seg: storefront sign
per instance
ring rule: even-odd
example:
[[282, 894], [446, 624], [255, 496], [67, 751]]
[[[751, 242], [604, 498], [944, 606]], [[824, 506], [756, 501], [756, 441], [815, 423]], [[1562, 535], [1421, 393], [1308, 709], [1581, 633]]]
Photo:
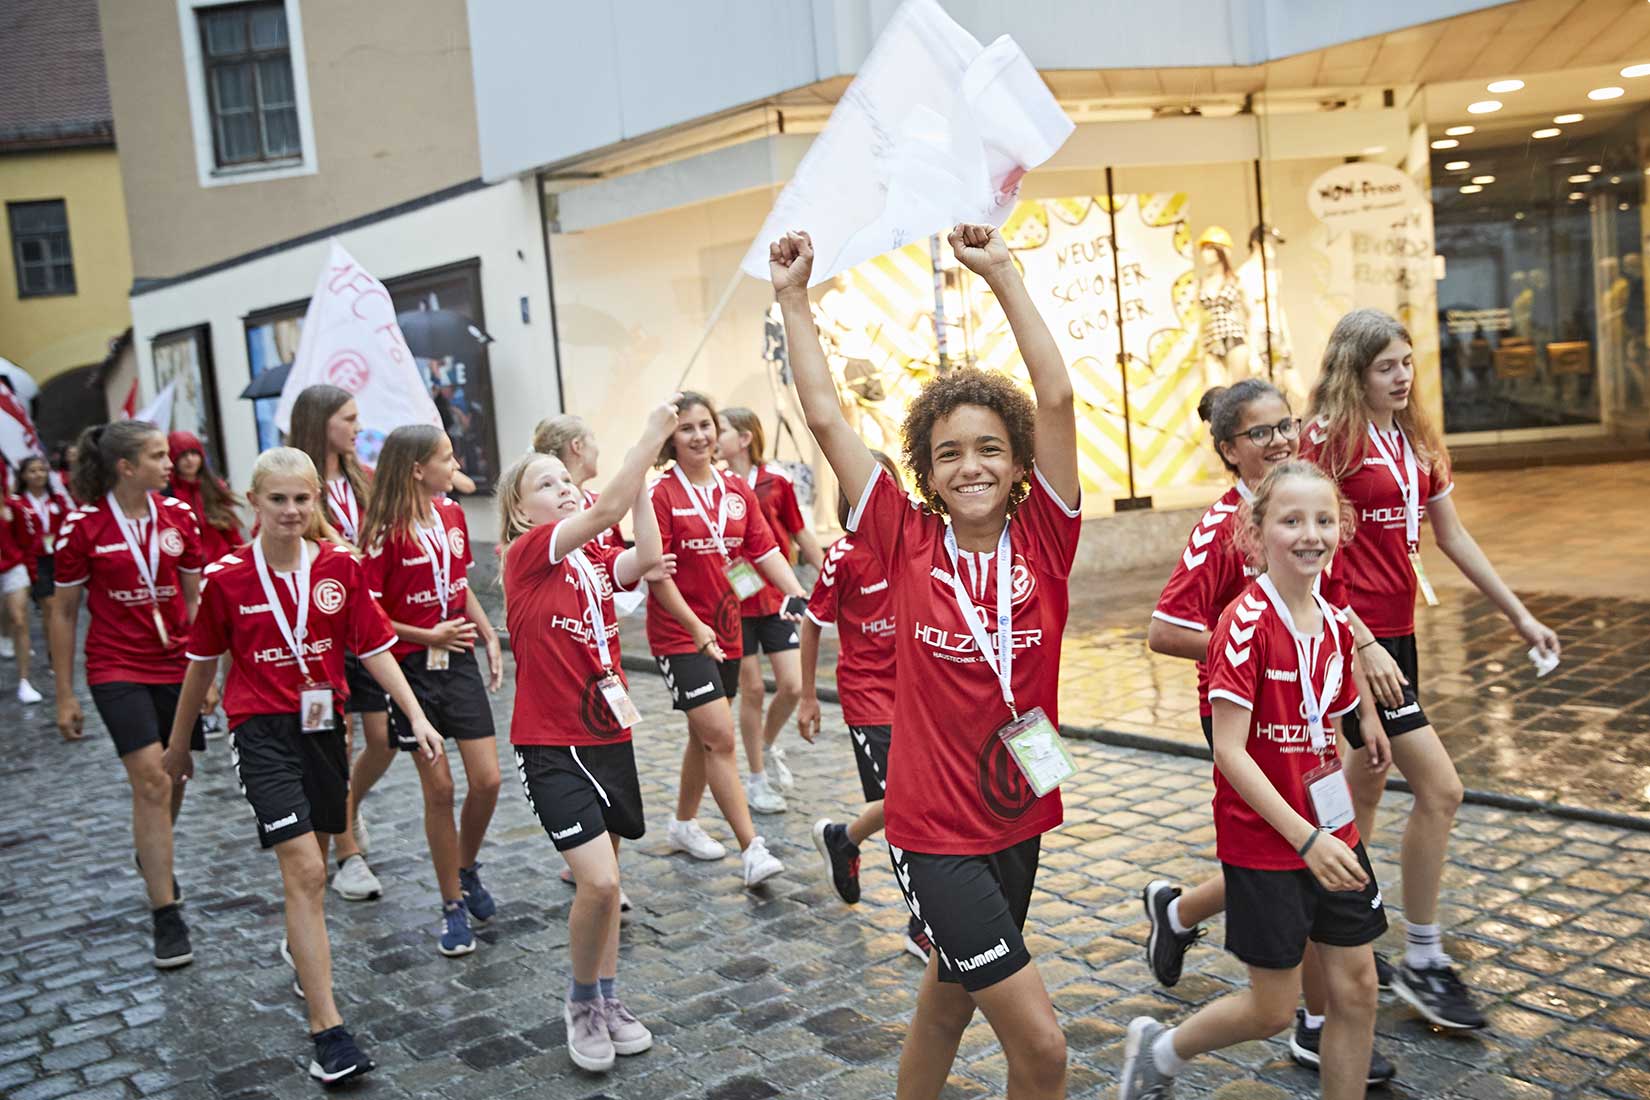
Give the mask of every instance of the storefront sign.
[[1486, 332], [1506, 332], [1512, 330], [1511, 309], [1504, 307], [1482, 309], [1450, 309], [1445, 312], [1448, 329], [1454, 335], [1470, 335], [1481, 328]]
[[1421, 201], [1413, 180], [1397, 169], [1376, 162], [1337, 165], [1318, 176], [1308, 188], [1307, 206], [1318, 219], [1331, 228], [1380, 229], [1403, 220], [1412, 208]]

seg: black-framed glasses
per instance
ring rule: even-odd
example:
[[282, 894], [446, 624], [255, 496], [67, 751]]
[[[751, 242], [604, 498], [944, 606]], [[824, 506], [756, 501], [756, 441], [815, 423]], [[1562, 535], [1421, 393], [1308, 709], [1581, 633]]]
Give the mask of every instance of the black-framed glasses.
[[1300, 417], [1288, 417], [1272, 425], [1260, 425], [1235, 433], [1228, 438], [1234, 440], [1239, 437], [1246, 437], [1256, 446], [1264, 447], [1271, 442], [1275, 434], [1286, 440], [1295, 439], [1299, 434], [1302, 422]]

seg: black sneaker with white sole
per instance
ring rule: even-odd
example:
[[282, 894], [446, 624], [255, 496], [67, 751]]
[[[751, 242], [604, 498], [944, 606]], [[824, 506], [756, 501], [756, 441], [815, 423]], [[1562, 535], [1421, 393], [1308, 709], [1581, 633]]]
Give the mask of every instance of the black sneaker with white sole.
[[1395, 970], [1386, 956], [1380, 953], [1374, 955], [1376, 968], [1378, 989], [1383, 992], [1389, 992], [1392, 988], [1392, 981]]
[[153, 910], [154, 940], [153, 965], [159, 969], [172, 969], [187, 965], [193, 961], [192, 948], [187, 927], [177, 903]]
[[1392, 988], [1397, 995], [1414, 1007], [1434, 1026], [1454, 1030], [1477, 1030], [1487, 1026], [1487, 1020], [1473, 1002], [1471, 995], [1453, 968], [1447, 962], [1423, 967], [1412, 967], [1406, 962], [1399, 966], [1393, 978]]
[[313, 1034], [312, 1038], [315, 1046], [315, 1056], [309, 1066], [309, 1074], [324, 1085], [332, 1085], [349, 1078], [362, 1076], [375, 1068], [375, 1063], [362, 1052], [353, 1037], [341, 1024]]
[[859, 877], [860, 867], [860, 850], [848, 837], [846, 827], [826, 819], [821, 819], [813, 825], [812, 833], [815, 844], [824, 862], [827, 877], [838, 896], [848, 905], [857, 904], [861, 896]]
[[1143, 890], [1143, 902], [1150, 924], [1150, 932], [1146, 947], [1148, 963], [1157, 981], [1165, 987], [1173, 987], [1181, 977], [1185, 952], [1205, 934], [1201, 926], [1196, 926], [1184, 933], [1175, 933], [1168, 913], [1172, 901], [1181, 895], [1181, 889], [1164, 880], [1154, 880]]
[[[1317, 1071], [1320, 1066], [1319, 1051], [1323, 1028], [1308, 1028], [1304, 1011], [1298, 1009], [1296, 1015], [1296, 1025], [1289, 1044], [1292, 1058], [1298, 1065]], [[1374, 1086], [1384, 1085], [1392, 1080], [1396, 1073], [1395, 1066], [1377, 1049], [1372, 1049], [1369, 1071], [1366, 1077], [1366, 1084]]]

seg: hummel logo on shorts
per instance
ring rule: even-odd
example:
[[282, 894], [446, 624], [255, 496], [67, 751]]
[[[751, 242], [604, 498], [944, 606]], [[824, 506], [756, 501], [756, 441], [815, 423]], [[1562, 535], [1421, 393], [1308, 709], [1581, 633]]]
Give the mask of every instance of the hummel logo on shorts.
[[683, 699], [690, 699], [703, 694], [712, 690], [716, 686], [712, 683], [707, 683], [697, 688], [685, 693]]
[[288, 826], [293, 825], [297, 823], [297, 816], [295, 812], [273, 822], [267, 823], [261, 823], [263, 829], [267, 832], [272, 832], [278, 829]]
[[576, 835], [582, 832], [582, 823], [577, 822], [572, 826], [563, 830], [550, 832], [552, 839], [557, 840]]

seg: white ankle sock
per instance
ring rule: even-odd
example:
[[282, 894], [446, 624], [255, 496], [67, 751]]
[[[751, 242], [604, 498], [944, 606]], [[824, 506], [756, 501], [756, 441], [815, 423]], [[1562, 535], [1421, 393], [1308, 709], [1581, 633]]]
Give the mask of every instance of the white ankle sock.
[[1167, 909], [1169, 921], [1172, 931], [1178, 935], [1184, 935], [1191, 931], [1191, 927], [1184, 924], [1180, 918], [1180, 909], [1181, 897], [1177, 896], [1170, 903]]
[[1325, 1017], [1321, 1015], [1314, 1015], [1307, 1011], [1304, 1015], [1304, 1022], [1306, 1027], [1310, 1030], [1321, 1030], [1324, 1025]]
[[1447, 963], [1449, 959], [1442, 949], [1440, 924], [1426, 924], [1408, 923], [1406, 927], [1406, 941], [1405, 964], [1413, 968], [1422, 968]]
[[1160, 1073], [1171, 1077], [1179, 1074], [1188, 1063], [1175, 1052], [1172, 1040], [1176, 1029], [1171, 1028], [1162, 1033], [1155, 1042], [1151, 1052], [1156, 1067]]

